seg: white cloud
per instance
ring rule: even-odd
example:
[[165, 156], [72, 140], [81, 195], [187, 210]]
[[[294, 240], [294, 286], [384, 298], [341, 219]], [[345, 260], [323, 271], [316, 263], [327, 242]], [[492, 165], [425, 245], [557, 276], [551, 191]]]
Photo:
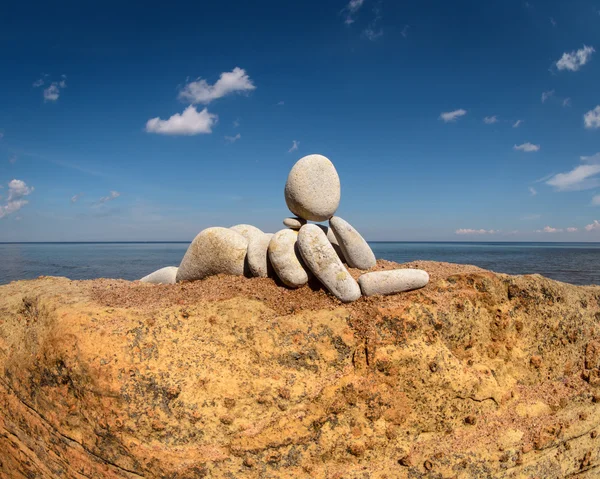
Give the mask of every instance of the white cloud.
[[405, 38], [407, 38], [408, 34], [408, 31], [410, 27], [409, 25], [405, 25], [400, 33]]
[[597, 230], [600, 231], [600, 223], [598, 220], [594, 220], [593, 223], [586, 225], [585, 228], [586, 231], [593, 231]]
[[523, 122], [523, 120], [519, 120], [521, 119], [517, 120], [513, 125], [512, 124], [513, 128], [518, 128]]
[[536, 233], [556, 233], [563, 232], [564, 230], [559, 228], [555, 228], [550, 226], [546, 226], [542, 229], [535, 230]]
[[277, 104], [277, 106], [284, 106], [285, 102], [282, 100], [283, 101], [279, 101]]
[[600, 185], [600, 180], [597, 176], [600, 172], [600, 152], [592, 156], [582, 156], [581, 160], [587, 163], [582, 164], [567, 172], [554, 175], [545, 182], [554, 188], [559, 191], [567, 191], [582, 190], [594, 188]]
[[556, 62], [556, 66], [559, 71], [562, 70], [577, 71], [588, 62], [595, 50], [593, 47], [584, 46], [582, 49], [568, 53], [564, 53], [560, 59]]
[[475, 229], [457, 229], [454, 234], [461, 235], [479, 235], [492, 234], [499, 233], [499, 230], [495, 230], [491, 229], [490, 230], [480, 229], [479, 230]]
[[27, 186], [25, 182], [21, 180], [13, 179], [8, 184], [8, 194], [5, 203], [0, 205], [0, 218], [3, 218], [19, 210], [29, 202], [22, 197], [29, 195], [34, 191], [34, 187]]
[[596, 206], [600, 206], [600, 194], [598, 195], [596, 195], [592, 198], [591, 205]]
[[371, 41], [375, 41], [383, 35], [383, 31], [379, 24], [381, 20], [381, 13], [379, 7], [374, 7], [373, 11], [375, 15], [372, 21], [368, 24], [367, 28], [363, 32], [364, 36]]
[[291, 147], [288, 151], [290, 153], [295, 151], [298, 150], [300, 142], [296, 140], [293, 140], [293, 143]]
[[55, 101], [59, 98], [60, 94], [60, 90], [57, 84], [56, 83], [52, 83], [48, 88], [44, 89], [43, 94], [44, 100], [47, 101]]
[[578, 230], [578, 228], [574, 227], [570, 227], [566, 228], [566, 231], [569, 232], [577, 232]]
[[530, 195], [533, 196], [537, 195], [537, 190], [535, 188], [530, 186], [529, 189]]
[[40, 78], [34, 82], [32, 86], [36, 88], [44, 85], [44, 83], [45, 83], [43, 78]]
[[240, 135], [239, 133], [234, 136], [228, 136], [226, 135], [224, 136], [225, 140], [231, 143], [233, 143], [240, 139], [241, 139], [241, 133]]
[[171, 135], [188, 135], [207, 134], [212, 133], [212, 128], [218, 120], [218, 116], [214, 114], [209, 113], [206, 107], [199, 113], [194, 106], [192, 104], [184, 110], [182, 114], [174, 114], [168, 120], [163, 120], [158, 117], [148, 120], [146, 124], [146, 132], [153, 133]]
[[593, 109], [584, 114], [584, 122], [585, 128], [591, 129], [600, 128], [600, 104]]
[[520, 145], [515, 145], [514, 144], [513, 149], [517, 151], [530, 152], [536, 152], [540, 150], [540, 145], [536, 145], [529, 142], [527, 142]]
[[571, 105], [571, 98], [567, 97], [568, 98], [563, 99], [562, 103], [563, 107], [570, 107]]
[[222, 72], [218, 81], [213, 85], [209, 85], [206, 80], [199, 78], [195, 81], [186, 84], [179, 93], [179, 99], [188, 101], [193, 104], [199, 104], [197, 103], [207, 104], [214, 100], [236, 92], [247, 92], [256, 89], [256, 87], [243, 68], [236, 67], [230, 72]]
[[498, 119], [496, 115], [492, 115], [494, 116], [486, 116], [483, 120], [484, 123], [487, 124], [493, 124], [498, 122]]
[[553, 27], [556, 27], [557, 23], [554, 18], [550, 17], [550, 22]]
[[344, 22], [348, 25], [354, 23], [354, 16], [362, 6], [364, 4], [364, 0], [350, 0], [346, 7], [341, 11], [345, 13], [345, 18]]
[[551, 91], [546, 91], [542, 93], [541, 98], [541, 102], [544, 103], [551, 97], [554, 95], [555, 91], [556, 90], [549, 90]]
[[459, 118], [467, 114], [467, 111], [463, 109], [459, 109], [449, 112], [445, 112], [441, 113], [439, 118], [445, 122], [447, 123], [456, 121]]
[[72, 203], [76, 203], [84, 194], [85, 193], [79, 193], [71, 197], [70, 202]]
[[95, 205], [97, 206], [113, 200], [117, 198], [122, 194], [116, 191], [110, 191], [110, 195], [102, 197], [97, 201]]

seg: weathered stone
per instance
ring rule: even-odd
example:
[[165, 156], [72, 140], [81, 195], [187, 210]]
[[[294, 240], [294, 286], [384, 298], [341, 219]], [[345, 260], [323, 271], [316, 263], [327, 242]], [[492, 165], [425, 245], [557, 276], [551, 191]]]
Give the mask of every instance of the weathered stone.
[[305, 263], [313, 273], [330, 292], [342, 302], [350, 302], [356, 300], [361, 296], [361, 291], [357, 283], [346, 269], [334, 249], [332, 245], [327, 238], [326, 234], [319, 225], [307, 224], [302, 227], [298, 235], [298, 249]]
[[343, 252], [341, 246], [340, 246], [338, 241], [333, 232], [332, 228], [327, 228], [326, 234], [328, 239], [342, 262], [347, 263]]
[[329, 159], [321, 155], [313, 154], [301, 158], [293, 167], [289, 174], [285, 187], [285, 200], [290, 211], [301, 218], [314, 221], [325, 221], [335, 214], [339, 204], [341, 194], [339, 177], [335, 168]]
[[295, 288], [302, 286], [308, 282], [308, 274], [304, 266], [301, 261], [296, 245], [298, 236], [298, 232], [291, 229], [284, 229], [274, 234], [270, 241], [268, 248], [268, 256], [277, 275], [284, 284], [290, 287]]
[[395, 269], [397, 270], [379, 271], [366, 273], [360, 276], [358, 280], [362, 292], [365, 296], [394, 294], [397, 293], [422, 288], [429, 282], [429, 276], [426, 271], [417, 269]]
[[197, 235], [189, 247], [179, 267], [176, 278], [177, 282], [187, 280], [199, 280], [209, 276], [221, 273], [233, 275], [242, 275], [244, 271], [244, 266], [248, 242], [242, 235], [231, 229], [219, 227], [212, 227], [204, 230]]
[[272, 274], [268, 274], [273, 270], [268, 255], [268, 247], [273, 234], [263, 234], [259, 236], [257, 235], [252, 236], [248, 243], [247, 256], [247, 261], [250, 273], [253, 277], [265, 277], [272, 276]]
[[244, 237], [248, 241], [255, 236], [260, 236], [265, 233], [258, 228], [254, 226], [247, 224], [240, 224], [228, 228], [238, 233]]
[[375, 255], [368, 244], [355, 228], [354, 228], [346, 221], [339, 217], [334, 217], [330, 219], [329, 223], [342, 251], [347, 264], [351, 267], [366, 270], [372, 268], [376, 263]]
[[171, 266], [160, 269], [140, 279], [141, 282], [157, 284], [175, 284], [178, 267]]
[[303, 225], [307, 223], [305, 219], [297, 217], [288, 217], [283, 220], [283, 224], [289, 228], [299, 230]]

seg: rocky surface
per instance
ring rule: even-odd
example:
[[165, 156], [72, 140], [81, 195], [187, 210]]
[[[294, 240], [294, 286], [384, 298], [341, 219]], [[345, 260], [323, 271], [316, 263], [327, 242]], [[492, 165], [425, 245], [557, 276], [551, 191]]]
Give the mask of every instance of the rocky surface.
[[[278, 287], [272, 280], [219, 275], [191, 283], [156, 285], [116, 280], [72, 281], [65, 278], [43, 278], [0, 286], [0, 478], [327, 478], [595, 478], [600, 474], [600, 287], [575, 287], [535, 275], [518, 277], [496, 274], [473, 267], [419, 261], [401, 266], [381, 261], [372, 270], [410, 267], [428, 270], [431, 282], [423, 289], [391, 296], [362, 298], [345, 306], [314, 284], [293, 290]], [[356, 279], [362, 272], [349, 270]]]

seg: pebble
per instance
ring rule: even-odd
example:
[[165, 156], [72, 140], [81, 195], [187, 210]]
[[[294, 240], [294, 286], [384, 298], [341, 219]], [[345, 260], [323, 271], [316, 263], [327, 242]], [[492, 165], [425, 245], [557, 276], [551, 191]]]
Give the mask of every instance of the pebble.
[[212, 227], [204, 230], [195, 237], [185, 254], [177, 273], [176, 282], [187, 280], [199, 280], [209, 276], [218, 274], [243, 275], [248, 242], [242, 235], [231, 229], [219, 227]]
[[291, 229], [283, 229], [276, 233], [272, 237], [268, 246], [268, 257], [277, 275], [283, 283], [289, 287], [294, 288], [302, 286], [308, 282], [308, 274], [304, 267], [296, 250], [296, 244], [298, 236], [298, 232]]
[[178, 267], [172, 266], [168, 266], [160, 269], [152, 273], [141, 278], [140, 281], [145, 283], [160, 284], [175, 284]]
[[358, 283], [354, 280], [341, 261], [320, 225], [308, 224], [302, 227], [298, 235], [298, 249], [305, 263], [312, 272], [328, 290], [342, 302], [351, 302], [357, 299], [361, 296], [361, 292]]
[[377, 295], [387, 295], [422, 288], [429, 282], [429, 276], [426, 271], [417, 269], [396, 269], [394, 270], [370, 272], [364, 274], [359, 277], [358, 282], [364, 296]]
[[269, 273], [273, 270], [268, 255], [268, 247], [273, 234], [266, 234], [252, 236], [248, 243], [247, 254], [247, 261], [250, 274], [254, 277], [268, 277], [273, 275]]
[[305, 219], [297, 217], [288, 217], [283, 220], [283, 224], [289, 228], [299, 230], [303, 225], [307, 223]]
[[259, 236], [265, 234], [260, 229], [248, 224], [240, 224], [228, 228], [238, 233], [244, 237], [248, 241], [255, 236]]
[[347, 264], [351, 267], [366, 270], [371, 268], [376, 265], [376, 257], [368, 244], [355, 228], [354, 228], [346, 221], [339, 217], [334, 216], [329, 221], [332, 230], [339, 243]]
[[291, 212], [297, 216], [306, 220], [319, 221], [325, 221], [335, 214], [340, 202], [341, 190], [339, 177], [335, 168], [331, 161], [322, 155], [315, 154], [302, 157], [291, 169], [284, 190], [286, 203]]

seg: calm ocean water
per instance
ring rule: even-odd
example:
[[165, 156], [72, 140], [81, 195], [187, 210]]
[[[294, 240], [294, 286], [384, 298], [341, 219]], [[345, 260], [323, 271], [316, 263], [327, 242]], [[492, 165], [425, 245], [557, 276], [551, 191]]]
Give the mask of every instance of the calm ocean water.
[[[74, 279], [110, 278], [137, 279], [161, 267], [179, 264], [188, 246], [187, 242], [175, 243], [10, 243], [0, 244], [0, 285], [19, 279], [30, 279], [42, 275], [64, 276]], [[600, 243], [499, 243], [415, 242], [375, 242], [371, 245], [377, 257], [399, 262], [418, 260], [433, 260], [476, 265], [490, 270], [512, 274], [523, 274], [538, 273], [557, 280], [577, 284], [600, 284]]]

